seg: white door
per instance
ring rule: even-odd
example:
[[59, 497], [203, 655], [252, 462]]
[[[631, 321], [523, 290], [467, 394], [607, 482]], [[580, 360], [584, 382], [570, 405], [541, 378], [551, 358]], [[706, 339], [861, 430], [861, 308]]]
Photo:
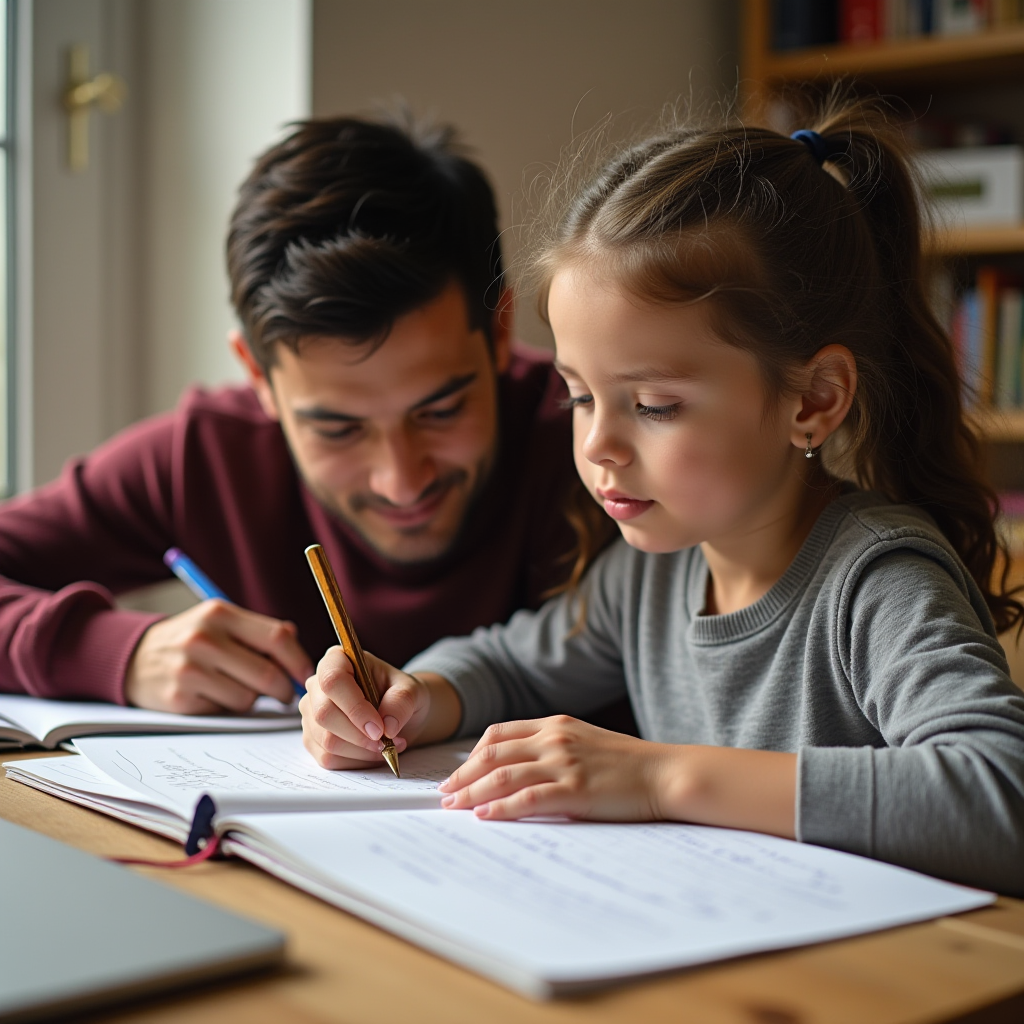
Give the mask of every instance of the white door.
[[[138, 5], [129, 0], [17, 0], [19, 91], [15, 142], [18, 152], [17, 204], [19, 208], [17, 333], [16, 474], [19, 491], [54, 478], [68, 456], [87, 451], [138, 415], [138, 319], [140, 312], [137, 232], [138, 214], [136, 42], [138, 35]], [[63, 105], [72, 47], [87, 47], [89, 76], [102, 71], [118, 74], [127, 84], [127, 100], [120, 113], [88, 115], [88, 166], [77, 172], [70, 168], [68, 115]]]

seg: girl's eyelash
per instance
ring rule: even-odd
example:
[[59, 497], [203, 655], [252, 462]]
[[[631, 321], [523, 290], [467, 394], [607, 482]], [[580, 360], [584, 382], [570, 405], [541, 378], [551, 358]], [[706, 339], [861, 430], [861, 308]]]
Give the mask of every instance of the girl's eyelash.
[[636, 409], [639, 414], [649, 419], [657, 421], [670, 420], [675, 418], [679, 411], [681, 403], [676, 403], [664, 406], [648, 406], [641, 403], [637, 403]]
[[573, 396], [563, 399], [558, 402], [559, 408], [563, 409], [570, 410], [583, 405], [591, 404], [593, 400], [591, 395], [582, 395], [580, 396]]
[[[677, 416], [682, 403], [676, 403], [664, 406], [648, 406], [637, 402], [636, 409], [639, 414], [651, 420], [658, 421], [672, 420]], [[590, 394], [589, 395], [572, 396], [559, 402], [560, 408], [570, 410], [577, 407], [593, 405], [593, 398]]]

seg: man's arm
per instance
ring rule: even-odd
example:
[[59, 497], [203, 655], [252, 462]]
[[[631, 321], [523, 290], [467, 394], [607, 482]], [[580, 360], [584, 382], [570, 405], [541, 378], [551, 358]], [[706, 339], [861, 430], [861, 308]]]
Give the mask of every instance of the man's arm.
[[177, 412], [133, 427], [85, 458], [71, 461], [57, 481], [0, 506], [0, 689], [40, 696], [126, 701], [125, 684], [132, 671], [142, 673], [129, 698], [145, 707], [194, 712], [247, 706], [258, 692], [288, 697], [290, 691], [282, 665], [302, 679], [311, 668], [288, 625], [235, 608], [202, 607], [161, 622], [160, 616], [115, 608], [113, 595], [168, 578], [161, 554], [174, 543], [173, 447]]
[[166, 467], [172, 430], [168, 417], [131, 430], [88, 457], [70, 462], [56, 481], [0, 506], [0, 689], [49, 697], [122, 700], [122, 683], [130, 656], [145, 631], [159, 616], [115, 609], [114, 594], [164, 578], [158, 550], [169, 528], [165, 510], [169, 501]]

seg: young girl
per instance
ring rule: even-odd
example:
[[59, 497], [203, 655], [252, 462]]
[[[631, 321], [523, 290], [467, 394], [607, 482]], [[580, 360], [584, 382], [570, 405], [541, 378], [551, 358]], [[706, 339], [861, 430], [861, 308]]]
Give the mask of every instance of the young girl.
[[[404, 746], [483, 732], [471, 758], [442, 787], [444, 805], [496, 820], [541, 814], [624, 821], [667, 819], [759, 830], [871, 856], [967, 883], [1024, 896], [1024, 695], [1012, 684], [995, 632], [1021, 622], [1022, 606], [991, 583], [997, 553], [991, 494], [978, 475], [976, 445], [964, 421], [953, 352], [924, 299], [916, 189], [897, 133], [867, 106], [847, 106], [792, 137], [748, 127], [672, 131], [623, 152], [573, 197], [534, 261], [574, 414], [576, 463], [582, 482], [623, 534], [590, 565], [578, 588], [502, 625], [433, 646], [400, 671], [370, 658], [382, 696], [379, 715], [360, 695], [341, 650], [328, 651], [301, 704], [307, 746], [323, 766], [344, 768], [378, 759], [382, 733]], [[628, 692], [643, 739], [607, 732], [570, 717], [599, 707]]]

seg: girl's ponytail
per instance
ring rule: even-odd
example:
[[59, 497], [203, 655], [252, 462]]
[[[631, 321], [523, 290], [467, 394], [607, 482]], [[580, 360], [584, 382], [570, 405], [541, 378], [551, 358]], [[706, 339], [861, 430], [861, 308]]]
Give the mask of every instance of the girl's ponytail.
[[[867, 223], [874, 243], [882, 289], [883, 319], [889, 343], [884, 389], [875, 381], [870, 393], [862, 395], [861, 436], [853, 447], [858, 478], [894, 501], [919, 506], [929, 513], [955, 549], [981, 589], [1000, 632], [1024, 623], [1024, 607], [1006, 590], [1010, 559], [992, 524], [998, 499], [979, 471], [982, 461], [978, 440], [965, 420], [960, 376], [953, 347], [926, 299], [922, 261], [922, 227], [918, 196], [922, 193], [910, 165], [902, 134], [885, 120], [877, 106], [857, 103], [826, 112], [814, 129], [826, 143], [831, 161]], [[1001, 562], [1001, 579], [992, 579]]]

